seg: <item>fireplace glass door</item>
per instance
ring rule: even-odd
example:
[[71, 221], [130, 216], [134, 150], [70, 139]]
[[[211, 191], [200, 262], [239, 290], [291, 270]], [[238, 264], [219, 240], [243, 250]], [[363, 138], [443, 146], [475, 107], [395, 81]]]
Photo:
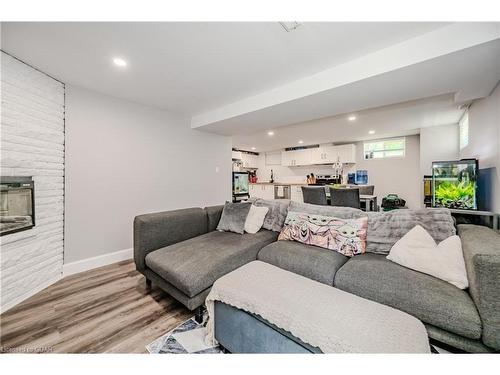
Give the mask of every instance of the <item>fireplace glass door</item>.
[[30, 177], [1, 177], [0, 192], [0, 235], [8, 234], [32, 228], [34, 225], [34, 183]]

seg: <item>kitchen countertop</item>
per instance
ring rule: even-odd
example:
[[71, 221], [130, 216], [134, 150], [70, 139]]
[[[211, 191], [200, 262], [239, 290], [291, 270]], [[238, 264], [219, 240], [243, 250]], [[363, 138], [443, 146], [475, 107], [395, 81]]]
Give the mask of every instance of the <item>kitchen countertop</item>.
[[288, 183], [276, 182], [272, 183], [268, 182], [258, 182], [256, 183], [250, 183], [250, 185], [271, 185], [290, 186], [294, 185], [299, 186], [307, 186], [308, 184], [304, 182], [305, 183]]

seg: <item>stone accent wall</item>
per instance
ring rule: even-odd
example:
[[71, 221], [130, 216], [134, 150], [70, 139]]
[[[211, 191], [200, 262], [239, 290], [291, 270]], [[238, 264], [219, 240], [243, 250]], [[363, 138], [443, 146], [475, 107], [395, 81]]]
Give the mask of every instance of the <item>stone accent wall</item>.
[[39, 291], [62, 277], [63, 256], [64, 190], [64, 143], [65, 139], [64, 106], [65, 85], [1, 51], [1, 159], [0, 166], [2, 176], [32, 176], [35, 182], [35, 228], [0, 237], [1, 253], [0, 310], [4, 311]]

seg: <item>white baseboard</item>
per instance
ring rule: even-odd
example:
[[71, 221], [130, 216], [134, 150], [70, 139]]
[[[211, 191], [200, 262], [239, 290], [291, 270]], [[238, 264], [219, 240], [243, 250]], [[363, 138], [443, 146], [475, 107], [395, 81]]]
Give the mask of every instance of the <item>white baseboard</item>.
[[41, 284], [34, 289], [20, 296], [14, 300], [13, 300], [9, 303], [0, 307], [0, 314], [4, 313], [5, 312], [15, 306], [27, 299], [53, 284], [62, 279], [62, 274], [61, 274]]
[[126, 249], [82, 260], [65, 264], [63, 266], [63, 277], [64, 277], [78, 273], [92, 269], [104, 266], [121, 261], [133, 258], [133, 248], [129, 248], [131, 249]]

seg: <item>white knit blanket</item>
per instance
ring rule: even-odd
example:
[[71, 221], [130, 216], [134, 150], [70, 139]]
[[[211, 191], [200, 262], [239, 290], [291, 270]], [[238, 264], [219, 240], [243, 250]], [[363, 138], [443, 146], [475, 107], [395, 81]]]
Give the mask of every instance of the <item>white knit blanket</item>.
[[207, 328], [207, 343], [216, 344], [214, 333], [214, 301], [219, 301], [250, 313], [256, 314], [280, 328], [287, 331], [304, 342], [318, 348], [325, 353], [429, 353], [430, 349], [425, 327], [418, 319], [398, 310], [348, 293], [260, 261], [253, 261], [222, 277], [215, 282], [206, 300], [209, 317]]

